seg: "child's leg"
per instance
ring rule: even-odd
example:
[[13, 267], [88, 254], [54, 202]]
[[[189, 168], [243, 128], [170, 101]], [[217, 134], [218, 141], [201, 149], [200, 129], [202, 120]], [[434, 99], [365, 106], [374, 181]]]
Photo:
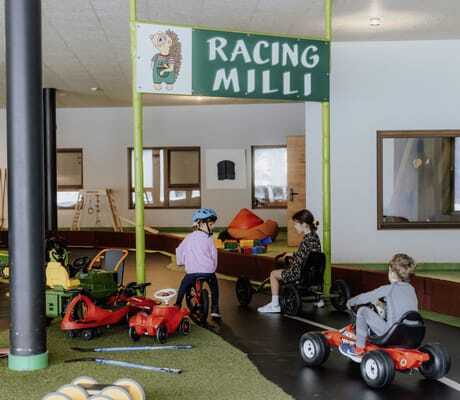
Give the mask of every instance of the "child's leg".
[[176, 305], [180, 307], [181, 307], [184, 296], [188, 287], [193, 284], [195, 277], [196, 274], [186, 274], [182, 280], [176, 297]]
[[279, 270], [273, 270], [270, 275], [270, 279], [271, 289], [272, 296], [279, 296], [279, 290], [280, 284], [279, 286], [279, 281], [282, 280], [281, 275], [282, 269], [277, 269]]
[[211, 290], [211, 301], [212, 305], [211, 308], [212, 312], [219, 313], [219, 291], [218, 282], [215, 274], [213, 273], [214, 274], [209, 274], [208, 281], [209, 286]]
[[360, 349], [364, 348], [366, 343], [366, 339], [368, 335], [369, 327], [376, 335], [383, 335], [388, 329], [386, 321], [381, 318], [378, 314], [368, 307], [360, 307], [357, 313], [356, 322], [356, 347]]

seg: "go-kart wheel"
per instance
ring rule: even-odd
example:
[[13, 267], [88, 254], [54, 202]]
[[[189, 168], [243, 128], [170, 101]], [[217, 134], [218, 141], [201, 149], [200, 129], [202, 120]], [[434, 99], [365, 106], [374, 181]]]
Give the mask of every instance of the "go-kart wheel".
[[68, 396], [70, 399], [75, 400], [86, 400], [89, 398], [88, 394], [86, 390], [80, 386], [73, 384], [68, 384], [61, 386], [57, 391], [58, 393], [62, 393]]
[[164, 343], [167, 341], [168, 334], [167, 329], [165, 325], [160, 325], [157, 329], [156, 333], [156, 337], [159, 343], [163, 344]]
[[379, 389], [391, 384], [395, 375], [395, 368], [394, 363], [390, 356], [384, 350], [377, 350], [365, 354], [360, 364], [361, 374], [367, 385], [375, 389]]
[[190, 316], [194, 322], [201, 325], [205, 325], [207, 322], [209, 310], [209, 293], [207, 289], [202, 288], [199, 293], [197, 293], [194, 284], [187, 289], [186, 295], [186, 300], [187, 306], [190, 311]]
[[347, 283], [343, 280], [335, 280], [332, 284], [330, 291], [331, 296], [330, 300], [335, 309], [343, 312], [347, 310], [347, 306], [346, 305], [351, 296], [351, 291]]
[[236, 296], [241, 306], [248, 306], [250, 303], [252, 299], [253, 293], [253, 288], [248, 278], [244, 277], [240, 277], [237, 281], [235, 287]]
[[422, 364], [419, 369], [420, 373], [427, 379], [439, 379], [445, 376], [449, 372], [451, 364], [451, 358], [447, 351], [444, 347], [437, 343], [427, 344], [418, 349], [424, 353], [426, 353], [430, 356], [430, 360], [423, 363]]
[[81, 337], [85, 340], [91, 340], [95, 336], [94, 332], [95, 333], [92, 329], [86, 329], [81, 332]]
[[186, 317], [182, 319], [179, 327], [179, 331], [183, 336], [187, 336], [190, 333], [191, 329], [191, 322], [189, 318]]
[[123, 378], [118, 380], [113, 383], [114, 386], [120, 386], [125, 388], [129, 393], [132, 399], [133, 400], [146, 400], [146, 395], [144, 390], [142, 386], [136, 381], [132, 379], [128, 378]]
[[330, 346], [325, 337], [320, 333], [305, 333], [301, 338], [299, 342], [299, 348], [300, 354], [305, 364], [310, 367], [314, 367], [319, 366], [326, 362], [330, 354]]
[[128, 331], [128, 335], [131, 340], [135, 342], [139, 341], [140, 340], [140, 336], [136, 333], [135, 327], [130, 327]]
[[78, 331], [73, 330], [70, 330], [66, 331], [66, 336], [70, 338], [76, 338], [78, 335]]
[[294, 284], [288, 284], [281, 287], [280, 296], [280, 302], [281, 312], [284, 314], [293, 316], [298, 315], [301, 310], [302, 302], [298, 291]]

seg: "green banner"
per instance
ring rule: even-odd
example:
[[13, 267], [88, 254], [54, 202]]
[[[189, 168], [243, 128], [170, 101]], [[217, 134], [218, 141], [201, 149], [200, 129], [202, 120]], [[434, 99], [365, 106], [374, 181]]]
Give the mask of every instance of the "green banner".
[[305, 101], [329, 101], [330, 43], [327, 41], [255, 34], [197, 29], [157, 24], [137, 23], [137, 51], [136, 55], [137, 75], [137, 91], [144, 93], [228, 97], [263, 99], [275, 99]]
[[329, 42], [317, 40], [310, 40], [250, 34], [193, 29], [192, 34], [192, 95], [227, 97], [279, 99], [309, 101], [329, 101]]

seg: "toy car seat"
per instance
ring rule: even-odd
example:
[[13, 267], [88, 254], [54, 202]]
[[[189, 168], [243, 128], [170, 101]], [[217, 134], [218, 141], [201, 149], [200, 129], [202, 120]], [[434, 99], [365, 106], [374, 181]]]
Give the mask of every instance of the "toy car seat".
[[318, 289], [318, 290], [322, 290], [323, 286], [325, 265], [326, 265], [326, 258], [324, 253], [320, 252], [310, 252], [308, 256], [304, 261], [301, 269], [301, 273], [300, 284], [304, 287], [314, 287]]
[[414, 311], [409, 311], [402, 316], [385, 334], [380, 336], [372, 335], [368, 337], [368, 341], [378, 346], [387, 347], [398, 347], [410, 349], [417, 348], [421, 345], [425, 335], [425, 327], [423, 319], [419, 313]]
[[80, 283], [79, 279], [70, 278], [67, 269], [60, 263], [55, 261], [51, 261], [47, 263], [46, 272], [46, 282], [47, 286], [54, 288], [55, 287], [62, 287], [67, 290], [78, 287]]
[[89, 272], [96, 264], [100, 262], [100, 268], [106, 271], [112, 271], [117, 272], [117, 281], [118, 285], [121, 285], [123, 281], [124, 267], [124, 263], [129, 253], [127, 249], [103, 249], [94, 257], [88, 267]]

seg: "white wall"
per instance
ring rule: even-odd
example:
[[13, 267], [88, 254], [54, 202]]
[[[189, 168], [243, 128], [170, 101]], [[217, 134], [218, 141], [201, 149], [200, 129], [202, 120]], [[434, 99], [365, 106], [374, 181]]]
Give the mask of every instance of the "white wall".
[[[251, 145], [274, 144], [285, 144], [287, 134], [303, 134], [305, 125], [305, 112], [303, 104], [291, 104], [238, 105], [206, 106], [154, 107], [144, 109], [144, 146], [202, 146], [202, 206], [215, 208], [221, 217], [218, 226], [225, 226], [241, 207], [251, 208]], [[57, 115], [58, 129], [57, 138], [59, 147], [82, 147], [84, 162], [84, 185], [86, 189], [110, 187], [114, 189], [120, 214], [128, 218], [134, 219], [134, 211], [128, 209], [128, 189], [127, 148], [132, 145], [132, 111], [128, 108], [117, 108], [91, 109], [58, 109]], [[205, 175], [205, 148], [247, 148], [247, 190], [207, 190]], [[145, 210], [145, 223], [157, 226], [190, 226], [192, 210]], [[259, 217], [275, 219], [281, 226], [286, 226], [286, 212], [282, 210], [256, 210]], [[59, 226], [70, 226], [73, 212], [59, 210]], [[5, 131], [3, 128], [0, 132], [0, 144], [4, 142]], [[0, 151], [0, 163], [4, 158], [4, 147]], [[105, 218], [103, 222], [110, 222]]]
[[[373, 42], [335, 43], [332, 47], [331, 118], [332, 151], [331, 155], [332, 203], [332, 229], [333, 261], [338, 262], [384, 262], [397, 252], [406, 252], [415, 257], [417, 261], [450, 262], [459, 261], [458, 242], [460, 235], [459, 230], [377, 230], [376, 191], [376, 130], [460, 129], [459, 99], [460, 95], [460, 41], [417, 41], [413, 42]], [[307, 103], [306, 110], [307, 150], [308, 175], [307, 182], [307, 204], [321, 220], [321, 114], [319, 105]]]

